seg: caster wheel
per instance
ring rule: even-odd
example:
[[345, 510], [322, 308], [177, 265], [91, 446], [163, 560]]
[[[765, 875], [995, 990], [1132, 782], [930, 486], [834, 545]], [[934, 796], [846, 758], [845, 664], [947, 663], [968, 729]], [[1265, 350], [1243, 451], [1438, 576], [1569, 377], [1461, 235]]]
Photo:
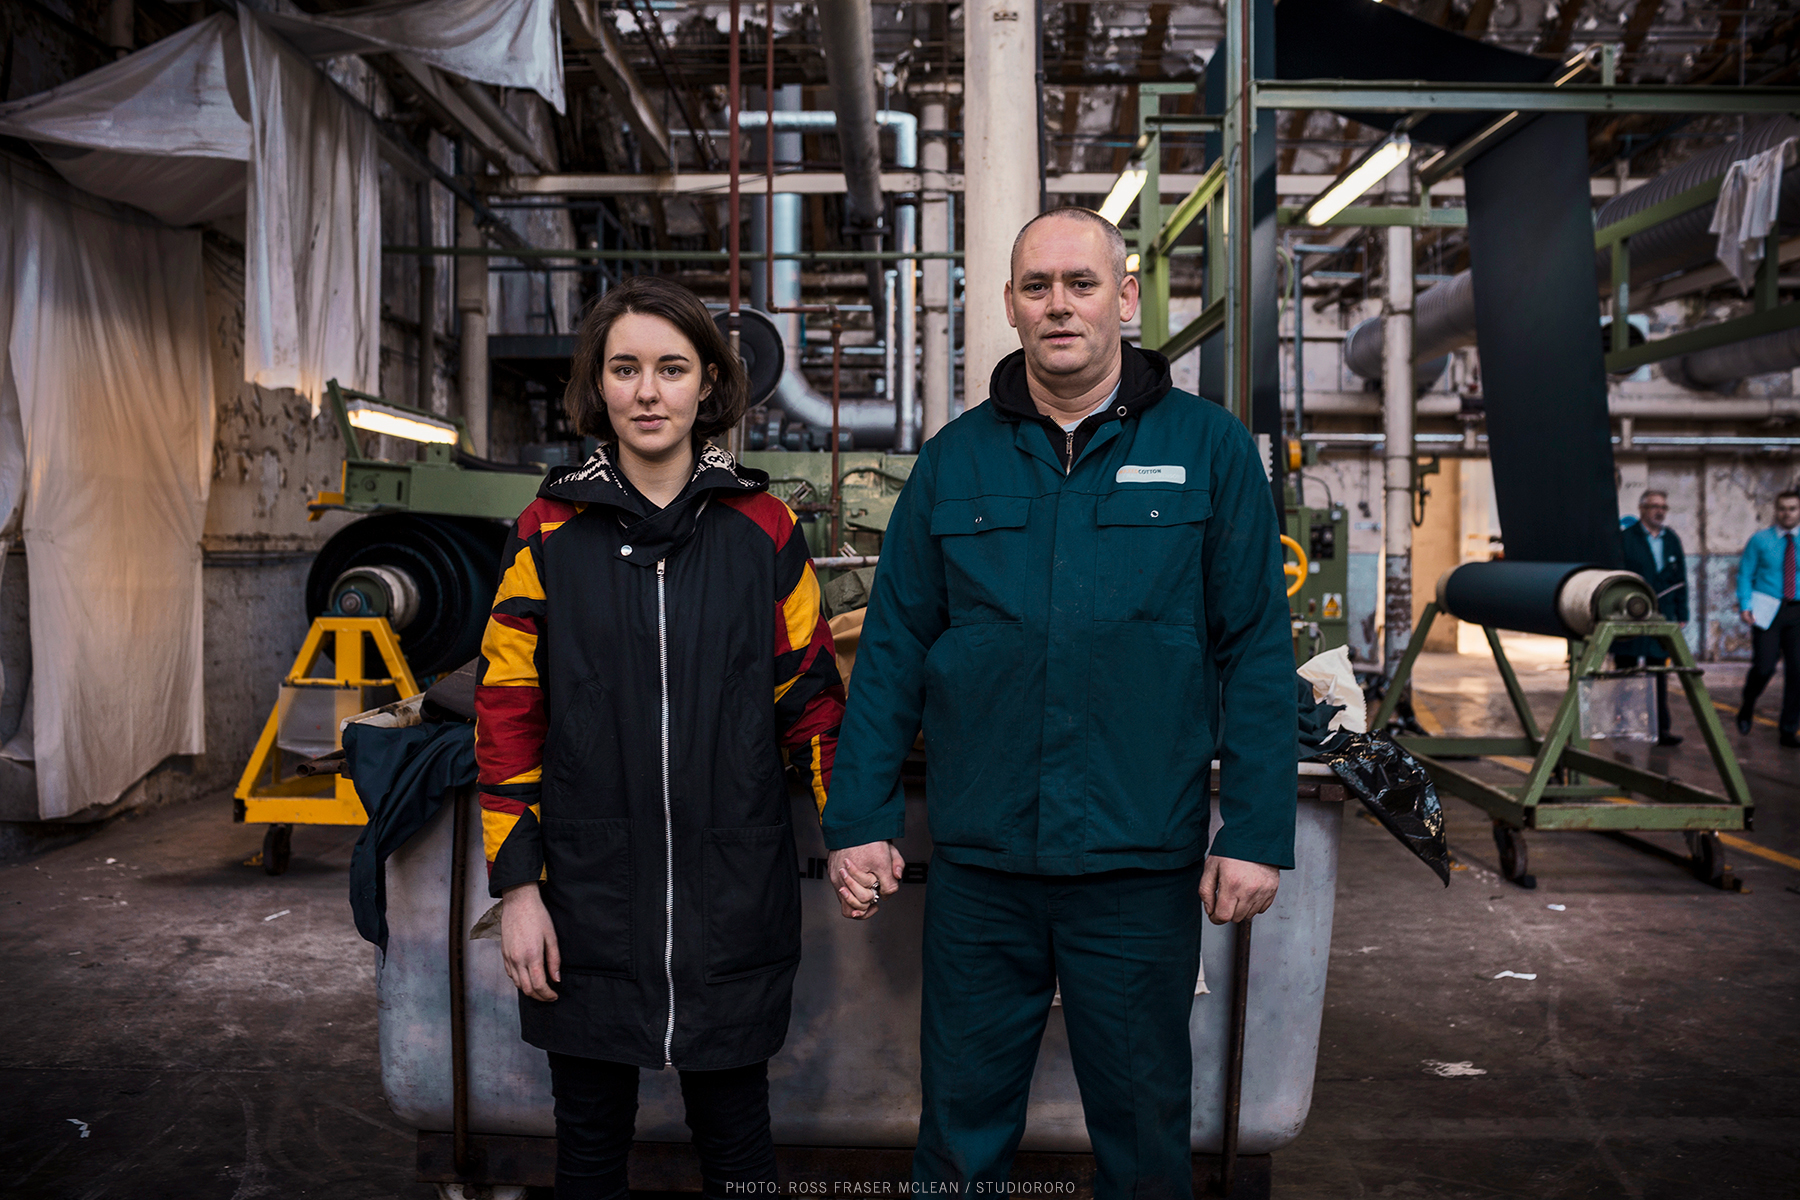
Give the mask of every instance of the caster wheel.
[[1690, 870], [1697, 880], [1715, 887], [1722, 887], [1726, 868], [1722, 845], [1716, 831], [1687, 831], [1686, 839], [1690, 854]]
[[277, 876], [285, 873], [291, 857], [291, 846], [292, 824], [272, 824], [266, 831], [263, 845], [262, 862], [266, 875]]
[[1535, 876], [1528, 873], [1528, 854], [1523, 832], [1496, 820], [1493, 824], [1493, 832], [1503, 876], [1509, 881], [1523, 888], [1532, 889], [1536, 886]]

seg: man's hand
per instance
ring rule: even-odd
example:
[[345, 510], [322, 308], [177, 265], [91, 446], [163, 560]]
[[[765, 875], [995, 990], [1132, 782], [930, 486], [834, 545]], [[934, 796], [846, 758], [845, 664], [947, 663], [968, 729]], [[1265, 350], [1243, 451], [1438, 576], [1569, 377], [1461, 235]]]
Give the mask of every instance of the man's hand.
[[1210, 920], [1215, 924], [1238, 922], [1266, 911], [1274, 901], [1280, 882], [1280, 870], [1268, 865], [1229, 858], [1213, 856], [1206, 859], [1199, 894]]
[[560, 956], [555, 928], [540, 895], [538, 883], [534, 882], [506, 890], [502, 895], [501, 934], [503, 960], [507, 975], [522, 992], [534, 999], [549, 1002], [559, 998], [549, 985], [553, 982], [560, 983]]
[[1742, 621], [1746, 624], [1754, 625], [1754, 615], [1751, 609], [1745, 609], [1740, 614]]
[[827, 877], [837, 887], [843, 916], [852, 919], [865, 919], [877, 912], [876, 895], [893, 895], [898, 891], [905, 863], [901, 854], [891, 842], [881, 841], [830, 852], [827, 862]]

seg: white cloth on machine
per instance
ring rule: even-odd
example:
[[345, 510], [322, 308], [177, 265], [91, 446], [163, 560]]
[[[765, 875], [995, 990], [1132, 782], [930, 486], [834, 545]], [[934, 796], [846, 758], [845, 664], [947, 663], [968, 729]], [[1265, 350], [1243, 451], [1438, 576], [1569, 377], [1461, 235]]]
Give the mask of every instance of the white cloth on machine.
[[403, 0], [329, 14], [267, 13], [260, 18], [311, 57], [324, 58], [353, 53], [388, 52], [407, 54], [441, 69], [480, 82], [537, 91], [559, 114], [565, 111], [563, 61], [557, 0]]
[[252, 18], [241, 21], [240, 31], [250, 88], [251, 138], [246, 235], [244, 378], [264, 388], [291, 388], [308, 398], [317, 414], [326, 381], [334, 377], [353, 390], [379, 392], [381, 229], [376, 132], [368, 119], [347, 103], [330, 81]]
[[1751, 288], [1764, 254], [1765, 241], [1777, 222], [1783, 170], [1796, 166], [1798, 138], [1788, 137], [1774, 147], [1732, 163], [1723, 181], [1708, 231], [1718, 234], [1717, 256], [1746, 293]]
[[40, 819], [54, 819], [114, 800], [168, 756], [204, 752], [201, 538], [211, 473], [213, 393], [198, 230], [176, 230], [94, 199], [27, 165], [0, 157], [0, 457], [0, 511], [20, 513], [30, 568], [32, 718]]

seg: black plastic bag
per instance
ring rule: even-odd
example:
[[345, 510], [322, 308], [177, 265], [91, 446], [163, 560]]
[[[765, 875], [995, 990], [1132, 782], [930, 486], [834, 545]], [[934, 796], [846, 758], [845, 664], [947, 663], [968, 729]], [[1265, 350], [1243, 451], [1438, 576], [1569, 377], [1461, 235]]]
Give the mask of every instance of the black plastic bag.
[[1383, 736], [1356, 734], [1341, 745], [1315, 754], [1313, 759], [1329, 765], [1364, 805], [1401, 844], [1425, 863], [1449, 886], [1449, 857], [1441, 805], [1434, 785], [1422, 765], [1393, 741]]

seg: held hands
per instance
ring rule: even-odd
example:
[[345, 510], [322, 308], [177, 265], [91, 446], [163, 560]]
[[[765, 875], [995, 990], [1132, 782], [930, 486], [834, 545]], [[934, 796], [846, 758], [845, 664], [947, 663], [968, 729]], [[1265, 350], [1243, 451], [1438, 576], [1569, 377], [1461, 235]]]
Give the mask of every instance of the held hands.
[[522, 992], [534, 999], [549, 1002], [559, 998], [549, 983], [560, 982], [560, 955], [554, 926], [540, 895], [538, 884], [534, 882], [506, 890], [503, 894], [501, 921], [502, 954], [507, 975]]
[[830, 852], [827, 862], [827, 878], [837, 887], [843, 916], [852, 919], [865, 919], [877, 913], [877, 895], [892, 895], [898, 891], [905, 864], [900, 852], [890, 842], [882, 841]]
[[1280, 870], [1269, 865], [1214, 856], [1206, 860], [1199, 893], [1209, 919], [1215, 924], [1238, 922], [1266, 911], [1274, 901], [1280, 882]]

